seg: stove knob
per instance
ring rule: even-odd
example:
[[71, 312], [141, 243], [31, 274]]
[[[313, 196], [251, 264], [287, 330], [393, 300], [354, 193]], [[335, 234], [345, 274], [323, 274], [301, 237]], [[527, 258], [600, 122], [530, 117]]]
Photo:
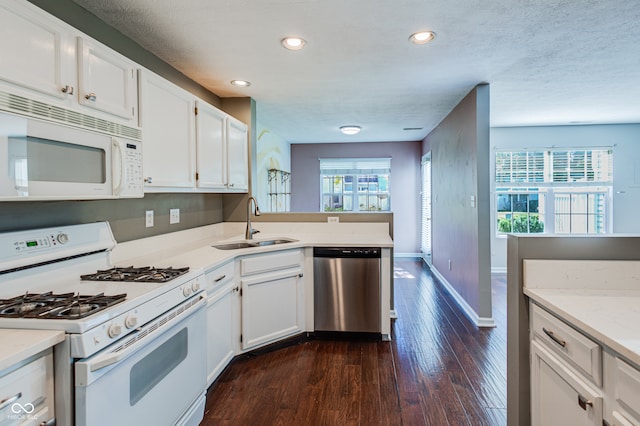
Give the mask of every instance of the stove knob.
[[191, 295], [192, 291], [190, 287], [186, 286], [183, 289], [183, 294], [185, 297], [189, 297]]
[[68, 235], [64, 233], [59, 233], [56, 238], [59, 243], [62, 244], [66, 244], [69, 240], [69, 239]]
[[110, 338], [114, 338], [120, 335], [122, 331], [122, 327], [118, 324], [113, 324], [109, 327], [108, 331], [108, 335]]
[[130, 329], [138, 325], [138, 318], [133, 315], [129, 315], [125, 320], [125, 327], [128, 329]]
[[196, 291], [200, 290], [200, 283], [197, 281], [196, 281], [192, 283], [191, 288], [193, 292], [198, 292]]

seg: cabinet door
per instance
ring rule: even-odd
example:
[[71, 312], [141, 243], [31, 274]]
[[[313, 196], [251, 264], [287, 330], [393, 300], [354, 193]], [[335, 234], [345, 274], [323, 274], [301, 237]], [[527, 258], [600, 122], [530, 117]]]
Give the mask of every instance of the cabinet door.
[[302, 330], [301, 326], [303, 315], [301, 310], [303, 302], [302, 293], [302, 282], [298, 271], [256, 276], [255, 278], [242, 280], [242, 346], [244, 350], [272, 342], [282, 337], [291, 335]]
[[209, 298], [207, 312], [207, 386], [209, 386], [218, 376], [234, 356], [234, 317], [234, 299], [237, 294], [237, 289], [233, 283], [231, 283]]
[[197, 187], [204, 188], [225, 189], [227, 184], [227, 172], [226, 125], [226, 120], [227, 114], [208, 104], [200, 101], [196, 101], [197, 111], [196, 121], [197, 143], [197, 164], [198, 178]]
[[248, 130], [246, 125], [233, 117], [229, 117], [227, 122], [228, 166], [228, 190], [248, 191]]
[[78, 100], [80, 104], [101, 111], [120, 117], [137, 122], [137, 88], [135, 70], [133, 64], [114, 51], [93, 41], [78, 36], [77, 42], [78, 68], [79, 72], [78, 81]]
[[178, 190], [186, 188], [195, 188], [195, 155], [194, 118], [195, 98], [189, 93], [148, 71], [140, 71], [140, 122], [142, 129], [144, 148], [143, 162], [145, 179], [145, 192]]
[[[25, 2], [3, 1], [0, 5], [0, 49], [3, 58], [0, 62], [0, 80], [36, 93], [61, 100], [67, 98], [71, 101], [71, 96], [76, 79], [74, 70], [75, 50], [72, 36], [64, 25]], [[65, 94], [62, 89], [68, 86]]]
[[531, 345], [531, 412], [532, 426], [602, 425], [603, 404], [602, 396], [582, 379], [574, 373], [555, 356], [534, 341]]

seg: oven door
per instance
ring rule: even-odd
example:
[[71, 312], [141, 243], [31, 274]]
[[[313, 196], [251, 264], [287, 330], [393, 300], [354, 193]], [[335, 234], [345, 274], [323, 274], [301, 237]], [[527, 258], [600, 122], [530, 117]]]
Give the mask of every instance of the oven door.
[[157, 424], [170, 425], [177, 423], [197, 425], [202, 418], [204, 409], [203, 401], [206, 388], [206, 317], [205, 310], [206, 300], [198, 295], [196, 303], [189, 301], [165, 314], [143, 327], [132, 336], [127, 336], [98, 354], [75, 363], [75, 376], [76, 426]]

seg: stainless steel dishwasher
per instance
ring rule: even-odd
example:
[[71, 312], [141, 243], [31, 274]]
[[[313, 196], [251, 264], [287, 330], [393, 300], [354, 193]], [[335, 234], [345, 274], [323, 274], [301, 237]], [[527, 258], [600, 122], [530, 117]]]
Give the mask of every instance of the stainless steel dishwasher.
[[380, 268], [381, 248], [354, 247], [326, 248], [315, 247], [314, 252], [314, 327], [316, 331], [364, 332], [381, 333]]

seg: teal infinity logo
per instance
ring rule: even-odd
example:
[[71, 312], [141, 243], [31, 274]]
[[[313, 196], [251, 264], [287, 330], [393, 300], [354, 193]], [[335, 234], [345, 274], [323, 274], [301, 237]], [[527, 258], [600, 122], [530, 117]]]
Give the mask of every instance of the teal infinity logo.
[[11, 405], [11, 410], [14, 414], [18, 414], [22, 412], [29, 414], [33, 413], [35, 409], [34, 405], [31, 403], [27, 403], [23, 405], [19, 403], [15, 403]]

